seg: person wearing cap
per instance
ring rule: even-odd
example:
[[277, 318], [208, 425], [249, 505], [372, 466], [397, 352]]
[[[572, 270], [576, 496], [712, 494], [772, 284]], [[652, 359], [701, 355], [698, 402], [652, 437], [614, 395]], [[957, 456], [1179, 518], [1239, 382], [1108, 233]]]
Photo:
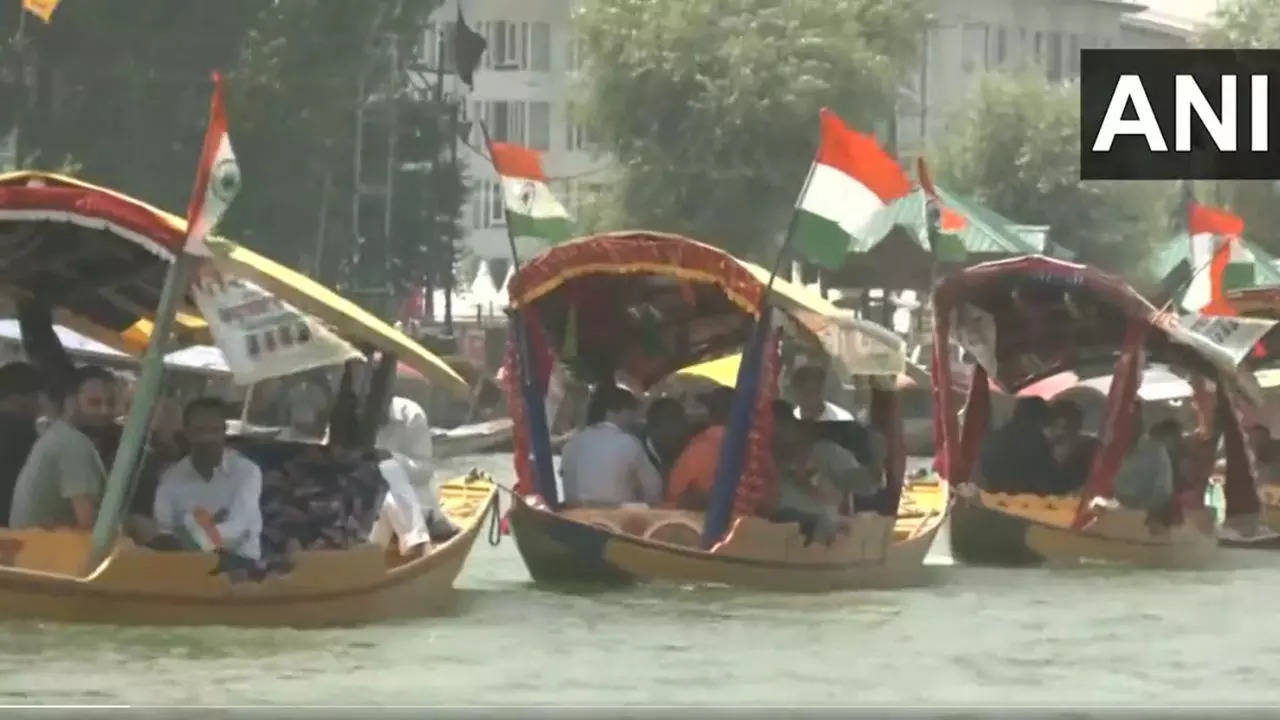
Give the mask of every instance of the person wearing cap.
[[33, 366], [25, 362], [11, 362], [0, 367], [0, 522], [7, 523], [15, 484], [19, 473], [37, 440], [36, 423], [40, 413], [40, 397], [41, 377]]
[[665, 504], [669, 507], [699, 511], [705, 510], [710, 496], [722, 441], [730, 415], [734, 391], [730, 388], [721, 386], [701, 396], [700, 400], [706, 408], [709, 426], [690, 439], [673, 465], [668, 481]]
[[658, 504], [662, 497], [662, 478], [647, 456], [639, 438], [634, 434], [638, 404], [636, 397], [627, 389], [611, 385], [599, 388], [593, 397], [589, 413], [593, 423], [577, 433], [566, 443], [561, 456], [561, 472], [564, 500], [567, 505], [583, 507], [614, 507], [629, 503]]

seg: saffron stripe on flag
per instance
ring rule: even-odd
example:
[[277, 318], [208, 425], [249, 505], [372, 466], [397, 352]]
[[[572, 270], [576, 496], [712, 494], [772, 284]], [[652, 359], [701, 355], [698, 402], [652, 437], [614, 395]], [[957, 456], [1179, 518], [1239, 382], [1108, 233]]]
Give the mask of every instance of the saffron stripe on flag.
[[824, 108], [820, 111], [821, 133], [821, 142], [815, 159], [816, 163], [829, 166], [847, 175], [859, 179], [869, 191], [885, 202], [908, 194], [911, 190], [911, 183], [896, 161], [882, 149], [873, 137], [850, 130], [836, 114]]

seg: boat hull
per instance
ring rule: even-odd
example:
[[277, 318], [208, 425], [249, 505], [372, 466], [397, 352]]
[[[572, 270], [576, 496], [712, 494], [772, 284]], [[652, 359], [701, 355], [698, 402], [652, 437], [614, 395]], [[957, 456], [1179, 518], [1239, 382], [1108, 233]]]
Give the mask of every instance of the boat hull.
[[[941, 508], [917, 522], [908, 535], [886, 542], [895, 533], [892, 519], [872, 515], [853, 518], [848, 536], [842, 536], [830, 547], [805, 545], [796, 525], [772, 523], [756, 518], [740, 518], [718, 550], [709, 553], [695, 547], [702, 516], [678, 511], [600, 511], [576, 514], [550, 512], [517, 500], [512, 507], [509, 526], [532, 578], [541, 584], [621, 586], [637, 582], [671, 582], [685, 584], [714, 584], [770, 590], [805, 592], [860, 588], [891, 588], [921, 584], [929, 580], [923, 561], [947, 513], [945, 498]], [[656, 527], [680, 525], [685, 535], [679, 543], [655, 539]]]
[[[84, 534], [55, 531], [6, 531], [0, 534], [0, 572], [0, 618], [133, 625], [212, 625], [310, 627], [351, 625], [437, 613], [449, 608], [454, 582], [474, 544], [489, 509], [496, 500], [494, 485], [484, 481], [463, 487], [448, 482], [442, 490], [442, 506], [462, 528], [459, 533], [424, 556], [404, 558], [369, 543], [347, 550], [308, 551], [297, 554], [292, 572], [258, 582], [233, 583], [214, 571], [215, 557], [198, 552], [155, 552], [122, 540], [98, 570], [88, 577], [77, 577], [69, 572], [87, 548], [88, 538]], [[34, 569], [36, 564], [54, 571]]]
[[1124, 510], [1109, 512], [1087, 527], [1077, 530], [1070, 527], [1079, 498], [1040, 498], [1033, 496], [994, 496], [984, 493], [957, 499], [951, 515], [950, 536], [952, 556], [965, 564], [1004, 566], [1065, 565], [1087, 563], [1100, 563], [1158, 567], [1199, 567], [1213, 563], [1217, 558], [1217, 541], [1208, 515], [1183, 524], [1163, 535], [1153, 535], [1145, 528], [1145, 513]]

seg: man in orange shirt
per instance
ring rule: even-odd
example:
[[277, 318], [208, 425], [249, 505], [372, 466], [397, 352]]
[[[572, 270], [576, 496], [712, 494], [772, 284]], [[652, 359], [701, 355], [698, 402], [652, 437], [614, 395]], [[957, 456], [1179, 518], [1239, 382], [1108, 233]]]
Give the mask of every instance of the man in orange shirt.
[[701, 398], [707, 409], [710, 426], [690, 439], [673, 466], [668, 481], [664, 506], [699, 511], [705, 510], [713, 484], [721, 444], [729, 417], [734, 390], [726, 387], [718, 387]]

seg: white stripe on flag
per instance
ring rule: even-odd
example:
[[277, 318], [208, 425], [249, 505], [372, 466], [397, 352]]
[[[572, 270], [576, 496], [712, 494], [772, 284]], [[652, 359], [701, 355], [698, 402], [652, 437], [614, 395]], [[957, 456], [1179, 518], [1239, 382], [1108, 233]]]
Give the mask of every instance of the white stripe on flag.
[[569, 215], [544, 182], [523, 178], [502, 176], [501, 181], [505, 206], [508, 210], [537, 219], [550, 218], [569, 218]]
[[814, 163], [806, 190], [798, 202], [798, 208], [836, 223], [842, 230], [855, 235], [864, 228], [871, 217], [886, 204], [870, 189], [842, 171], [820, 163]]

